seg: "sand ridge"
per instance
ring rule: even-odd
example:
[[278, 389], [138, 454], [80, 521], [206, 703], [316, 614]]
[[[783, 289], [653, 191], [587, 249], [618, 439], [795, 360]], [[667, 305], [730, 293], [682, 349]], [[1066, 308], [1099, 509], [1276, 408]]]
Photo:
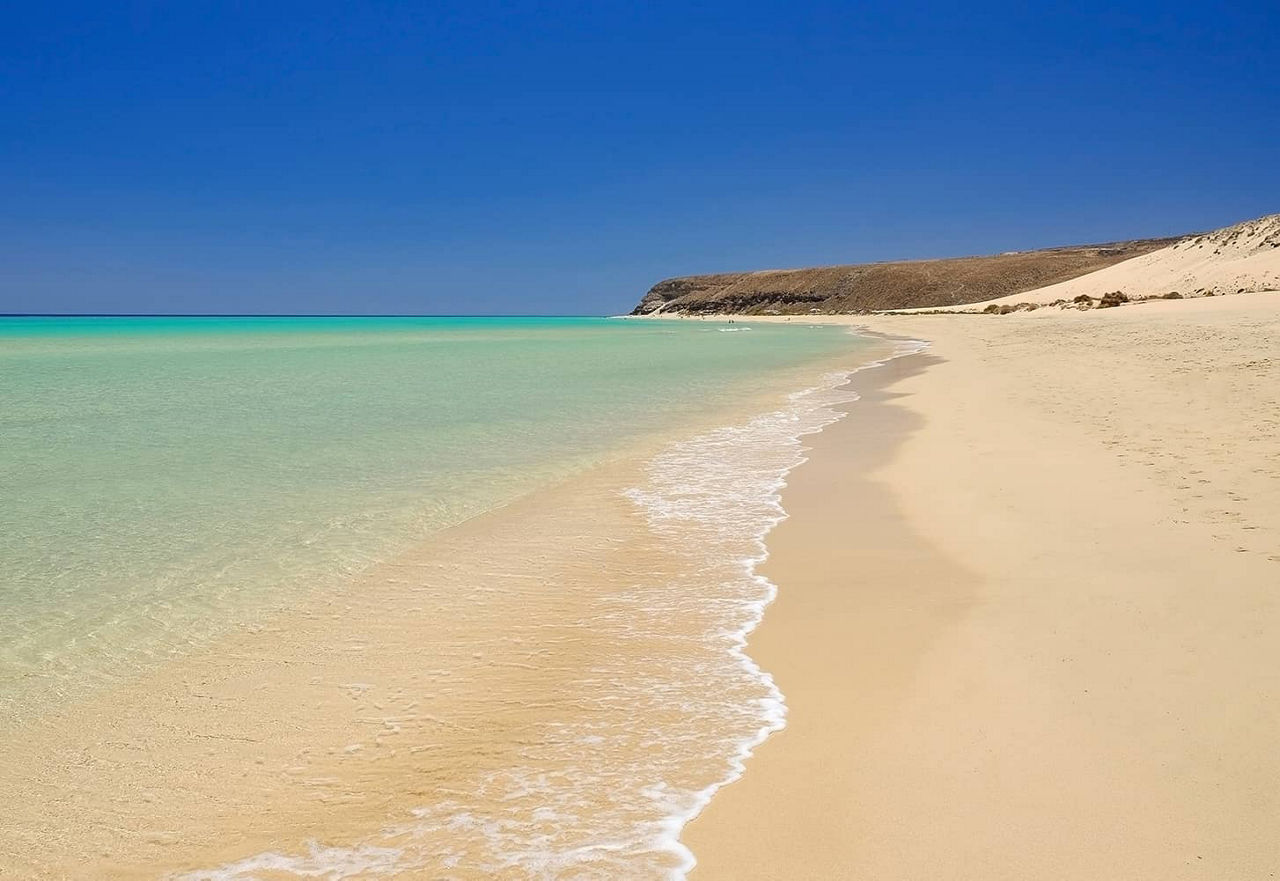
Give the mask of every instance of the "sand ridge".
[[990, 305], [1015, 305], [1019, 303], [1049, 304], [1082, 296], [1098, 299], [1117, 290], [1133, 300], [1175, 294], [1182, 297], [1214, 296], [1280, 289], [1280, 214], [1274, 214], [1200, 235], [1189, 236], [1172, 245], [1063, 282], [962, 307], [952, 307], [957, 311], [980, 311]]

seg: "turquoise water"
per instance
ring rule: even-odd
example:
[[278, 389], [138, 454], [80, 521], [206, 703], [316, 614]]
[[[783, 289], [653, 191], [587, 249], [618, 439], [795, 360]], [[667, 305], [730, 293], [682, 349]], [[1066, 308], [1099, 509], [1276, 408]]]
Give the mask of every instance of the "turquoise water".
[[763, 374], [828, 359], [858, 344], [843, 328], [541, 318], [0, 318], [0, 712], [25, 716], [46, 700], [119, 679], [305, 591], [329, 587], [420, 538], [600, 460], [623, 444], [755, 394]]

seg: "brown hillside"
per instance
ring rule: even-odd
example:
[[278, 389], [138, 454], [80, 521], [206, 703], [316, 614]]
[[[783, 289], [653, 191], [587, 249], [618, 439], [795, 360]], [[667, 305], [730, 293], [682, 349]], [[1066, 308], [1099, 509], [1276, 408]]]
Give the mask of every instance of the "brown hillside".
[[979, 302], [1059, 283], [1169, 245], [1180, 239], [1168, 238], [1048, 249], [986, 256], [690, 276], [664, 280], [650, 289], [631, 314], [678, 313], [799, 314], [820, 313], [860, 313], [874, 310], [956, 305]]

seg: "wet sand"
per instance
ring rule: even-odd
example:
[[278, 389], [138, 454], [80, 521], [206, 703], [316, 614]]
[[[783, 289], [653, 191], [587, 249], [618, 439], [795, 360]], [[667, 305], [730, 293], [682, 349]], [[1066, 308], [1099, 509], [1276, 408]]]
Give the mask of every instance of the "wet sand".
[[782, 500], [791, 517], [774, 532], [767, 570], [780, 592], [748, 649], [775, 676], [789, 702], [788, 728], [761, 746], [742, 779], [723, 790], [685, 832], [699, 862], [692, 878], [1071, 879], [1267, 878], [1280, 864], [1280, 591], [1280, 294], [1247, 294], [1199, 301], [1152, 303], [1112, 310], [1004, 316], [893, 316], [853, 320], [881, 331], [932, 340], [932, 350], [856, 379], [869, 387], [850, 418], [813, 439], [811, 461], [793, 474]]

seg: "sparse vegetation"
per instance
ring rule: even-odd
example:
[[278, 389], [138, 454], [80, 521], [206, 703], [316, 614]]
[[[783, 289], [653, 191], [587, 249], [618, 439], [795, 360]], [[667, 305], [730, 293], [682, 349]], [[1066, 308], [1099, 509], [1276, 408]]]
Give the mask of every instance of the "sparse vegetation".
[[1004, 315], [1016, 312], [1029, 312], [1041, 308], [1040, 304], [1028, 302], [1022, 302], [1015, 304], [999, 304], [993, 303], [986, 306], [982, 311], [983, 314], [993, 314]]
[[816, 310], [830, 314], [965, 305], [1009, 296], [1074, 278], [1171, 244], [1173, 238], [1007, 253], [996, 256], [876, 263], [789, 270], [772, 270], [679, 277], [660, 282], [648, 292], [632, 314], [672, 313], [806, 314]]

